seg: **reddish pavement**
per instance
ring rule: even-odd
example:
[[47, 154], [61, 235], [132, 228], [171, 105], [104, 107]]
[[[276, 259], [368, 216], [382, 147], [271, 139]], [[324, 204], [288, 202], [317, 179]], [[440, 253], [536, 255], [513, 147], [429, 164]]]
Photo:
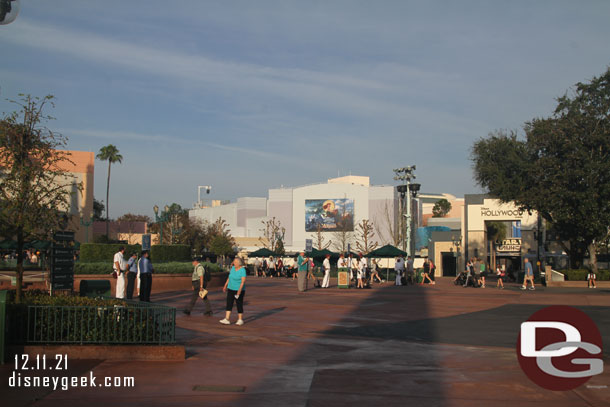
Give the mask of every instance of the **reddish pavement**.
[[[387, 284], [368, 290], [314, 289], [300, 294], [292, 280], [248, 278], [244, 326], [223, 326], [217, 321], [223, 317], [224, 295], [219, 290], [210, 294], [216, 315], [212, 318], [202, 316], [203, 306], [199, 302], [191, 317], [178, 313], [177, 341], [186, 345], [187, 360], [179, 362], [70, 361], [70, 375], [87, 374], [92, 365], [95, 376], [134, 376], [136, 388], [91, 388], [52, 392], [7, 389], [5, 379], [1, 388], [6, 405], [63, 406], [354, 406], [516, 406], [610, 406], [610, 374], [607, 370], [576, 390], [561, 392], [543, 390], [528, 380], [518, 365], [515, 349], [520, 324], [539, 308], [554, 304], [572, 305], [583, 309], [597, 323], [607, 348], [610, 343], [610, 294], [607, 290], [543, 288], [524, 292], [513, 286], [501, 291], [494, 288], [479, 289], [456, 287], [446, 278], [434, 286], [397, 287]], [[181, 308], [188, 300], [190, 292], [155, 293], [152, 300]], [[12, 373], [11, 367], [4, 365], [0, 371], [4, 377]], [[606, 366], [609, 352], [605, 349]]]

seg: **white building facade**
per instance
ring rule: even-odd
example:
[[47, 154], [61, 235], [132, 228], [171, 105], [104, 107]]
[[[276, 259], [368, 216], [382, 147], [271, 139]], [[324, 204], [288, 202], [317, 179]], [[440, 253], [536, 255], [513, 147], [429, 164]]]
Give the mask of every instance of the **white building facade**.
[[333, 240], [333, 233], [342, 230], [349, 232], [352, 238], [352, 248], [356, 240], [355, 226], [365, 218], [376, 225], [376, 232], [373, 240], [380, 244], [390, 243], [393, 229], [395, 231], [398, 208], [398, 199], [394, 186], [371, 186], [369, 177], [351, 176], [338, 178], [330, 179], [325, 183], [289, 188], [270, 189], [267, 198], [255, 197], [238, 198], [236, 202], [216, 206], [192, 209], [189, 213], [190, 217], [212, 222], [221, 217], [226, 221], [241, 250], [254, 250], [262, 245], [254, 243], [256, 239], [263, 236], [263, 222], [274, 218], [285, 228], [284, 245], [288, 253], [304, 250], [307, 239], [314, 239], [318, 226], [322, 231], [325, 241]]

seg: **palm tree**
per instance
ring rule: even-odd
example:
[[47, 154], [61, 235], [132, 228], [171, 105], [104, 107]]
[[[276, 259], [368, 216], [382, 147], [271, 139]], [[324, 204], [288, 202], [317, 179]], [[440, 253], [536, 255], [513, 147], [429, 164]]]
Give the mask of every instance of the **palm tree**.
[[108, 161], [109, 165], [108, 166], [107, 190], [106, 197], [106, 237], [109, 237], [109, 190], [111, 170], [111, 164], [116, 163], [116, 162], [121, 163], [123, 158], [116, 146], [111, 144], [101, 148], [99, 152], [96, 156], [96, 158], [102, 161]]

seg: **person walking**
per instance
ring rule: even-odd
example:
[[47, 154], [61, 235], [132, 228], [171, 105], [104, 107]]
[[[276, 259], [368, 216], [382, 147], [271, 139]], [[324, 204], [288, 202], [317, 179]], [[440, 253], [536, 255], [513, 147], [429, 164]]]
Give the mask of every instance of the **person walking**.
[[499, 264], [496, 269], [497, 280], [497, 284], [496, 287], [502, 289], [504, 289], [503, 279], [505, 275]]
[[138, 264], [139, 271], [140, 275], [140, 301], [146, 302], [150, 302], [150, 297], [152, 285], [152, 274], [154, 273], [154, 269], [151, 261], [149, 258], [149, 252], [146, 250], [142, 251], [140, 260]]
[[189, 305], [187, 307], [183, 312], [185, 315], [190, 315], [195, 304], [198, 298], [202, 298], [205, 308], [204, 315], [211, 317], [213, 315], [211, 304], [208, 298], [208, 294], [206, 289], [209, 281], [211, 280], [211, 275], [209, 271], [201, 262], [200, 257], [193, 260], [192, 264], [194, 268], [192, 276], [192, 285], [193, 291]]
[[377, 278], [380, 284], [384, 282], [383, 281], [380, 276], [379, 274], [380, 268], [376, 259], [372, 259], [371, 278], [371, 286], [373, 282], [374, 283], [375, 278]]
[[113, 263], [113, 270], [117, 277], [116, 285], [116, 289], [115, 298], [125, 298], [125, 275], [127, 264], [124, 258], [125, 248], [124, 246], [120, 246], [118, 252], [114, 254]]
[[426, 279], [428, 280], [430, 284], [434, 285], [436, 283], [430, 278], [429, 274], [430, 270], [430, 262], [428, 258], [426, 258], [424, 262], [422, 276], [422, 280], [420, 284], [420, 285], [424, 285], [426, 283]]
[[238, 319], [235, 324], [240, 326], [244, 324], [243, 317], [243, 304], [245, 293], [246, 271], [243, 260], [239, 257], [235, 257], [231, 270], [222, 291], [227, 293], [226, 311], [225, 318], [219, 321], [221, 324], [228, 325], [230, 324], [230, 317], [234, 303], [236, 303], [238, 314]]
[[298, 271], [298, 291], [303, 292], [307, 291], [307, 275], [309, 259], [305, 256], [305, 252], [301, 251], [297, 259]]
[[137, 276], [137, 253], [133, 252], [131, 256], [127, 262], [127, 270], [128, 268], [127, 277], [127, 286], [126, 299], [132, 299], [136, 280]]
[[521, 286], [521, 290], [526, 290], [527, 288], [527, 282], [529, 281], [531, 284], [530, 290], [535, 290], [533, 268], [528, 258], [525, 258], [524, 261], [525, 274], [524, 275], [523, 285]]
[[588, 288], [596, 288], [596, 283], [595, 285], [596, 278], [596, 274], [595, 274], [592, 269], [588, 274], [587, 277], [588, 284]]
[[322, 284], [322, 288], [329, 288], [330, 278], [331, 267], [330, 262], [330, 254], [327, 254], [324, 259], [323, 264], [324, 276]]
[[258, 257], [256, 257], [254, 263], [254, 273], [257, 278], [259, 277], [259, 270], [261, 266], [261, 263]]

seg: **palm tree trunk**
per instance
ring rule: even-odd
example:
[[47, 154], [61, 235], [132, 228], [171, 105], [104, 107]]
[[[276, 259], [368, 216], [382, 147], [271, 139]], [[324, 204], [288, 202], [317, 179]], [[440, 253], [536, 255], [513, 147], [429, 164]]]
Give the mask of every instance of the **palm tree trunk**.
[[109, 238], [109, 189], [111, 170], [111, 162], [109, 159], [108, 174], [107, 183], [106, 204], [106, 236], [108, 240]]

